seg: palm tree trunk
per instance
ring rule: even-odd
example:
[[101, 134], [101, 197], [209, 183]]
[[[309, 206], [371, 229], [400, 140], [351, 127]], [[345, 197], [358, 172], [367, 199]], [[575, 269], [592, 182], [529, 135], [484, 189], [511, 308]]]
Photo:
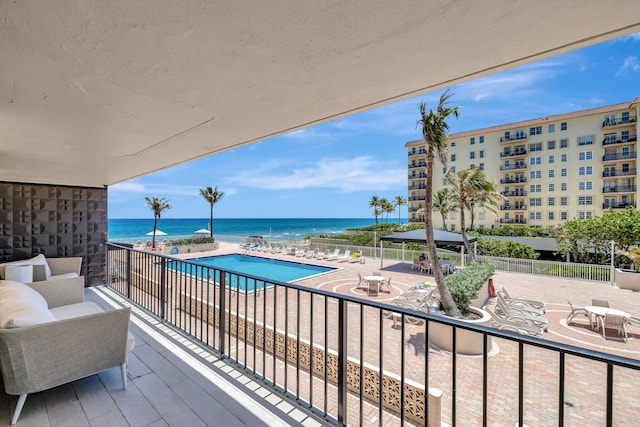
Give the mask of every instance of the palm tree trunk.
[[[440, 301], [447, 315], [456, 318], [463, 318], [446, 285], [444, 276], [441, 270], [437, 255], [436, 246], [434, 238], [432, 215], [425, 215], [425, 232], [429, 259], [438, 291], [440, 296]], [[433, 188], [432, 189], [433, 179], [433, 172], [434, 154], [432, 145], [428, 144], [427, 157], [426, 185], [425, 204], [425, 212], [431, 212], [432, 208]]]
[[446, 221], [446, 216], [444, 212], [441, 212], [442, 217], [443, 225], [445, 231], [448, 231]]
[[461, 234], [465, 248], [470, 257], [470, 261], [473, 262], [475, 261], [475, 255], [471, 249], [471, 247], [466, 235], [465, 228], [465, 221], [464, 208], [461, 208], [460, 211]]
[[212, 239], [213, 235], [213, 203], [211, 203], [210, 206], [210, 236]]
[[474, 208], [475, 205], [472, 204], [470, 210], [471, 220], [470, 229], [473, 230], [474, 228], [475, 211]]
[[158, 216], [154, 215], [154, 223], [152, 239], [152, 248], [155, 248], [155, 241], [157, 225], [157, 217]]

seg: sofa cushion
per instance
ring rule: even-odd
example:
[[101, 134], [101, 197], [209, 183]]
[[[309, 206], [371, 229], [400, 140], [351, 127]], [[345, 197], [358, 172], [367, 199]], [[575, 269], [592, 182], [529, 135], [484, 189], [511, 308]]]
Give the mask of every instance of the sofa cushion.
[[22, 301], [48, 309], [48, 305], [46, 299], [36, 291], [23, 283], [4, 280], [0, 280], [0, 302], [5, 301]]
[[73, 272], [69, 273], [65, 273], [57, 275], [53, 275], [49, 276], [48, 280], [50, 281], [53, 280], [59, 280], [63, 279], [79, 277], [77, 273]]
[[[0, 267], [6, 267], [8, 265], [26, 265], [41, 266], [44, 270], [46, 280], [52, 275], [52, 273], [45, 256], [41, 254], [30, 259], [10, 262], [1, 264]], [[0, 279], [5, 279], [5, 268], [0, 268]], [[37, 271], [34, 267], [34, 277], [37, 277]]]
[[52, 322], [56, 320], [52, 313], [48, 309], [36, 304], [23, 300], [0, 300], [0, 328], [16, 328], [36, 325], [38, 324]]

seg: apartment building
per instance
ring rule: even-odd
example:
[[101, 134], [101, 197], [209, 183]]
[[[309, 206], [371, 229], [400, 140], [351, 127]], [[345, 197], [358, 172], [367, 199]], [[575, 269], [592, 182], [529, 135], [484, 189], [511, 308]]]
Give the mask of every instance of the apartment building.
[[[474, 227], [495, 227], [507, 224], [522, 224], [532, 226], [554, 226], [567, 219], [586, 218], [629, 206], [637, 207], [638, 196], [637, 175], [637, 140], [640, 97], [636, 97], [633, 101], [590, 109], [463, 132], [449, 135], [447, 146], [449, 153], [446, 168], [436, 161], [434, 169], [434, 192], [447, 186], [445, 174], [448, 169], [454, 171], [476, 166], [484, 170], [488, 178], [496, 183], [505, 200], [494, 213], [485, 209], [474, 209]], [[408, 215], [410, 224], [424, 221], [424, 212], [426, 167], [424, 141], [407, 142], [408, 158]], [[447, 217], [447, 225], [459, 229], [458, 212], [452, 212]], [[432, 216], [436, 227], [442, 227], [441, 215]]]

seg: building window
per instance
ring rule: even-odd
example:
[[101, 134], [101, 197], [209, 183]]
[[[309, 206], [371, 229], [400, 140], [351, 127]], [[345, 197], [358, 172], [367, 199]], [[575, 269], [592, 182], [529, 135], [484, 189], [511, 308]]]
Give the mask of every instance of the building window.
[[476, 168], [475, 163], [471, 163], [470, 166], [471, 169], [475, 168], [475, 166]]
[[621, 115], [621, 119], [623, 123], [625, 123], [629, 122], [629, 112], [622, 112]]
[[455, 173], [456, 171], [456, 167], [454, 166], [453, 165], [450, 169], [451, 173]]
[[549, 124], [548, 127], [548, 133], [554, 133], [555, 131], [555, 124]]
[[485, 152], [484, 150], [480, 150], [479, 152], [479, 156], [480, 158], [484, 158], [484, 154]]
[[533, 179], [541, 179], [541, 171], [530, 171], [530, 178]]
[[441, 185], [445, 186], [449, 183], [448, 182], [446, 178], [443, 179], [443, 184]]
[[553, 164], [555, 160], [555, 156], [553, 155], [549, 155], [548, 158], [548, 163]]
[[455, 162], [456, 160], [456, 154], [451, 154], [451, 162]]
[[549, 140], [547, 144], [548, 146], [548, 150], [552, 150], [556, 148], [555, 147], [556, 141], [554, 140], [550, 141]]
[[592, 175], [593, 171], [593, 167], [591, 166], [585, 166], [587, 167], [582, 166], [584, 167], [579, 167], [579, 175]]
[[532, 185], [534, 184], [530, 185], [530, 192], [534, 193], [539, 192], [541, 192], [541, 184]]
[[456, 146], [456, 142], [451, 142], [451, 147], [455, 147]]
[[568, 218], [568, 213], [565, 211], [561, 211], [560, 214], [560, 219], [563, 220], [567, 220]]
[[480, 170], [484, 170], [485, 166], [485, 163], [480, 163], [479, 166]]
[[529, 205], [532, 206], [541, 206], [542, 204], [542, 199], [540, 198], [530, 198], [529, 201]]
[[567, 154], [562, 154], [561, 157], [561, 162], [567, 162]]
[[561, 139], [560, 142], [560, 148], [567, 148], [568, 146], [568, 139]]
[[567, 183], [561, 183], [561, 191], [567, 191]]
[[579, 160], [581, 161], [588, 160], [592, 160], [593, 158], [593, 152], [591, 151], [581, 151], [583, 152], [579, 152]]
[[530, 160], [530, 165], [540, 165], [541, 163], [541, 157], [539, 156], [537, 157], [531, 157]]
[[532, 152], [538, 151], [542, 151], [542, 143], [531, 143], [533, 144], [529, 144], [529, 151]]
[[593, 205], [593, 196], [580, 196], [578, 199], [578, 204], [581, 205]]
[[470, 159], [475, 159], [475, 151], [471, 151], [473, 152], [470, 152]]
[[482, 144], [484, 143], [484, 136], [480, 136], [479, 139], [479, 143]]
[[622, 131], [621, 134], [621, 141], [624, 142], [628, 142], [629, 140], [629, 131]]
[[594, 140], [594, 136], [592, 135], [590, 136], [584, 136], [578, 137], [578, 146], [592, 145]]
[[591, 211], [578, 211], [578, 217], [581, 219], [587, 219], [592, 217], [593, 216], [593, 212]]
[[475, 137], [471, 137], [470, 140], [470, 144], [473, 145], [475, 144]]
[[530, 212], [529, 215], [529, 219], [532, 220], [541, 220], [542, 218], [542, 213], [540, 212]]
[[442, 172], [444, 175], [447, 171], [447, 168], [445, 167], [442, 168]]
[[555, 206], [555, 197], [548, 197], [548, 206]]
[[562, 197], [561, 196], [560, 201], [561, 206], [565, 206], [568, 205], [568, 198], [566, 197]]
[[581, 191], [592, 190], [592, 182], [590, 181], [580, 181], [579, 184], [579, 190]]
[[566, 168], [562, 168], [561, 171], [561, 175], [562, 177], [566, 177], [567, 175], [567, 170]]
[[553, 211], [549, 211], [548, 214], [548, 220], [552, 220], [551, 221], [555, 220], [555, 212]]
[[538, 127], [531, 127], [529, 133], [531, 135], [538, 135], [542, 133], [542, 127], [540, 126], [536, 126]]
[[456, 214], [455, 212], [451, 212], [450, 214], [450, 218], [453, 220], [457, 219], [456, 218]]
[[484, 220], [485, 218], [485, 213], [483, 212], [479, 212], [478, 215], [479, 220]]
[[568, 129], [567, 124], [567, 122], [561, 122], [560, 126], [560, 130], [562, 131], [566, 131]]
[[550, 183], [548, 187], [549, 191], [550, 192], [554, 192], [555, 190], [555, 185], [554, 183]]
[[555, 176], [555, 171], [554, 169], [550, 169], [548, 172], [548, 177], [550, 178], [554, 178]]

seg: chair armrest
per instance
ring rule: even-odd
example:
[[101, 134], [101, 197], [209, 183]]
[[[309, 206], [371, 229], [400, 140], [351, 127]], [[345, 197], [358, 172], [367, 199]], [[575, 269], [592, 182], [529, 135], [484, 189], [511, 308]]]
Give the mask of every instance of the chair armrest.
[[64, 257], [60, 258], [47, 258], [47, 262], [51, 270], [52, 275], [56, 275], [68, 273], [75, 273], [79, 275], [81, 270], [82, 262], [83, 257]]
[[78, 303], [84, 301], [84, 276], [47, 281], [42, 281], [29, 283], [25, 284], [35, 290], [43, 296], [47, 302], [49, 308], [53, 308], [66, 305]]
[[126, 308], [22, 328], [0, 330], [0, 364], [6, 392], [13, 395], [37, 392], [83, 378], [109, 368], [121, 365], [125, 362], [130, 313], [130, 308]]

